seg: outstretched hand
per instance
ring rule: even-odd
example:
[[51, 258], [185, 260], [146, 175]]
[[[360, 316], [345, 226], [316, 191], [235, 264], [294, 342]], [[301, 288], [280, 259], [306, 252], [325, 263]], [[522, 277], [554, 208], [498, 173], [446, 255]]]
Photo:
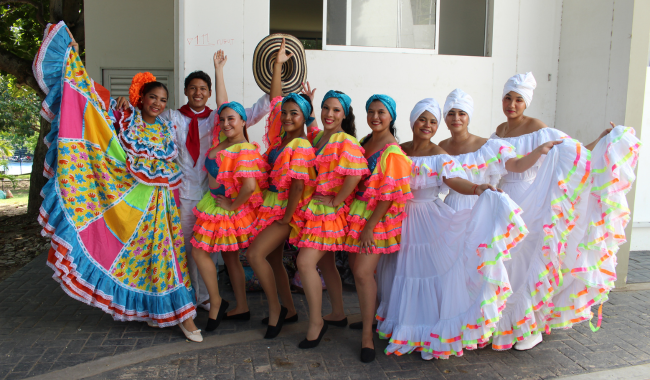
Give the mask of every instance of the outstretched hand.
[[616, 126], [613, 122], [610, 121], [611, 128], [608, 128], [603, 131], [599, 136], [599, 140], [600, 139], [604, 137], [612, 131]]
[[474, 192], [475, 192], [475, 194], [480, 196], [483, 192], [488, 191], [486, 190], [497, 191], [503, 193], [503, 190], [497, 188], [489, 184], [482, 184], [478, 186], [477, 186]]
[[213, 56], [213, 60], [215, 69], [223, 69], [227, 61], [227, 57], [224, 52], [224, 51], [220, 49]]
[[311, 89], [311, 87], [309, 81], [302, 83], [303, 87], [301, 91], [301, 94], [307, 95], [313, 103], [315, 95], [316, 89], [317, 88]]
[[541, 155], [543, 155], [548, 154], [548, 153], [552, 148], [554, 146], [562, 143], [564, 141], [559, 140], [557, 141], [551, 141], [541, 144], [537, 149]]
[[276, 57], [276, 64], [282, 64], [286, 62], [292, 57], [293, 57], [293, 53], [289, 53], [287, 54], [285, 45], [285, 38], [283, 38], [282, 41], [281, 45]]

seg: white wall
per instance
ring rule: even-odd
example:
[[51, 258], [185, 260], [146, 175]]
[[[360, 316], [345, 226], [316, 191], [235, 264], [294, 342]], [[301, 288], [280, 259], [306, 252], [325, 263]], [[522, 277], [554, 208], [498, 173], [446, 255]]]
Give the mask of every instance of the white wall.
[[[474, 133], [488, 137], [505, 118], [501, 110], [501, 94], [503, 85], [508, 78], [518, 72], [533, 71], [539, 78], [539, 86], [528, 114], [541, 119], [553, 127], [555, 110], [558, 45], [561, 17], [561, 0], [540, 1], [501, 0], [495, 3], [492, 57], [477, 57], [423, 54], [352, 52], [307, 50], [308, 80], [318, 89], [315, 104], [318, 113], [321, 98], [328, 89], [342, 90], [352, 97], [357, 119], [358, 137], [371, 132], [365, 121], [365, 100], [374, 93], [386, 93], [397, 101], [398, 135], [401, 141], [411, 140], [408, 117], [413, 105], [422, 98], [434, 96], [442, 105], [449, 92], [458, 87], [471, 94], [475, 101], [475, 112], [469, 129]], [[212, 2], [205, 0], [185, 0], [184, 75], [196, 69], [212, 72], [212, 53], [222, 47], [229, 57], [225, 72], [229, 98], [250, 105], [262, 94], [254, 82], [252, 71], [252, 54], [257, 43], [268, 34], [269, 26], [268, 0], [246, 0], [238, 2]], [[194, 46], [188, 39], [209, 34], [210, 46]], [[251, 138], [261, 142], [263, 128], [260, 124], [251, 131]], [[439, 141], [450, 136], [443, 122], [435, 139]], [[216, 15], [230, 15], [220, 18], [218, 23], [214, 22]], [[550, 72], [553, 81], [546, 81]], [[523, 57], [533, 51], [534, 56]]]
[[[247, 106], [251, 105], [264, 93], [256, 86], [252, 73], [252, 56], [257, 43], [269, 33], [269, 2], [264, 0], [220, 1], [196, 0], [187, 0], [182, 2], [184, 17], [183, 37], [178, 39], [183, 45], [183, 77], [196, 70], [204, 70], [214, 79], [213, 54], [220, 49], [224, 50], [228, 58], [224, 71], [229, 100], [237, 101]], [[216, 107], [214, 93], [208, 104], [212, 108]], [[261, 142], [262, 133], [258, 133], [254, 139]]]
[[630, 52], [631, 30], [634, 0], [592, 0], [587, 7], [583, 0], [565, 0], [563, 4], [563, 19], [560, 46], [557, 110], [555, 119], [557, 127], [565, 131], [573, 137], [585, 143], [593, 141], [612, 121], [618, 124], [624, 124], [625, 118]]
[[91, 77], [101, 83], [102, 75], [101, 69], [112, 68], [149, 69], [174, 69], [174, 0], [84, 0], [86, 69]]

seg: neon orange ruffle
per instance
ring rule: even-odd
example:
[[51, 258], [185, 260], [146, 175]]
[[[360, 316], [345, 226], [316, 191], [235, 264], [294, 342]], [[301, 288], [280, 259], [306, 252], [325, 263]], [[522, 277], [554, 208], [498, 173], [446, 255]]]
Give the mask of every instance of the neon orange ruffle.
[[[364, 155], [364, 150], [353, 136], [341, 132], [332, 135], [321, 151], [316, 157], [316, 166], [318, 173], [316, 180], [316, 192], [327, 195], [334, 195], [340, 190], [346, 175], [370, 175]], [[299, 216], [303, 222], [300, 238], [299, 247], [309, 247], [324, 250], [344, 250], [345, 237], [348, 231], [346, 216], [354, 196], [353, 192], [349, 197], [336, 208], [319, 204], [312, 200], [300, 210]], [[322, 131], [314, 140], [316, 144], [322, 136]]]
[[407, 200], [413, 198], [409, 184], [411, 169], [411, 161], [397, 144], [390, 144], [384, 149], [372, 175], [365, 182], [366, 189], [364, 195], [368, 202], [357, 199], [352, 203], [347, 220], [349, 230], [345, 243], [345, 250], [349, 252], [359, 252], [360, 247], [358, 238], [372, 212], [379, 201], [392, 201], [390, 208], [373, 230], [375, 242], [374, 253], [390, 253], [398, 251], [401, 238], [401, 230], [402, 222], [406, 215], [404, 210]]
[[[269, 181], [278, 189], [277, 193], [266, 191], [264, 195], [264, 201], [258, 212], [257, 227], [259, 232], [275, 221], [283, 218], [287, 204], [291, 185], [293, 179], [303, 180], [305, 185], [298, 206], [292, 218], [291, 224], [292, 230], [289, 243], [297, 244], [300, 228], [302, 224], [299, 211], [309, 203], [314, 192], [316, 175], [314, 168], [316, 161], [313, 147], [305, 138], [296, 138], [287, 144], [277, 158], [269, 175]], [[268, 160], [269, 151], [263, 157]]]
[[255, 226], [258, 207], [262, 204], [262, 189], [268, 187], [268, 176], [267, 171], [269, 166], [263, 159], [259, 152], [258, 146], [250, 143], [240, 143], [218, 152], [216, 156], [216, 160], [219, 170], [216, 181], [226, 187], [225, 195], [233, 200], [237, 197], [242, 186], [242, 178], [256, 178], [256, 186], [253, 194], [244, 204], [234, 211], [227, 211], [216, 205], [211, 193], [207, 193], [193, 211], [197, 217], [192, 240], [192, 245], [210, 252], [217, 251], [232, 251], [247, 247], [257, 233]]

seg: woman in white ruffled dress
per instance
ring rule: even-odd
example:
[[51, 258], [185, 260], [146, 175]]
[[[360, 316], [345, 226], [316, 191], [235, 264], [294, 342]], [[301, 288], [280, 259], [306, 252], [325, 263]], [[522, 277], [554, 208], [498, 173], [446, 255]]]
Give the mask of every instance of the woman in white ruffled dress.
[[[490, 184], [475, 184], [468, 182], [460, 164], [430, 140], [437, 130], [441, 111], [435, 99], [425, 99], [417, 104], [410, 117], [414, 140], [401, 145], [413, 162], [413, 170], [410, 184], [414, 198], [408, 201], [406, 207], [407, 218], [403, 222], [401, 247], [399, 253], [382, 257], [377, 272], [380, 305], [377, 312], [379, 336], [391, 340], [385, 352], [400, 355], [420, 350], [423, 359], [446, 358], [452, 355], [461, 356], [464, 349], [473, 349], [488, 343], [509, 294], [510, 285], [503, 261], [508, 258], [508, 250], [524, 237], [527, 232], [518, 207], [508, 196], [495, 190]], [[449, 188], [466, 195], [480, 195], [474, 208], [456, 212], [438, 197]]]
[[[544, 142], [529, 154], [518, 158], [514, 146], [500, 139], [488, 139], [469, 133], [468, 126], [473, 115], [474, 105], [472, 97], [460, 89], [456, 89], [448, 95], [443, 110], [443, 117], [452, 137], [439, 142], [439, 146], [460, 162], [469, 181], [478, 184], [487, 183], [497, 187], [501, 178], [509, 172], [522, 173], [529, 169], [555, 145], [560, 144], [562, 140]], [[464, 195], [451, 190], [445, 199], [445, 203], [457, 211], [463, 209], [472, 208], [479, 197], [475, 195]]]
[[596, 141], [585, 146], [558, 130], [548, 127], [540, 120], [525, 116], [524, 111], [530, 104], [536, 83], [531, 73], [515, 75], [506, 82], [503, 94], [503, 110], [509, 121], [500, 125], [490, 139], [513, 146], [518, 157], [529, 155], [544, 143], [559, 140], [564, 142], [554, 147], [546, 156], [540, 156], [531, 168], [521, 173], [510, 171], [501, 178], [500, 186], [524, 211], [523, 218], [530, 232], [529, 236], [511, 252], [512, 258], [506, 265], [514, 294], [508, 300], [508, 304], [494, 334], [492, 346], [497, 350], [510, 349], [516, 342], [515, 349], [522, 350], [530, 349], [542, 341], [541, 332], [553, 328], [570, 328], [573, 324], [591, 319], [591, 305], [605, 302], [615, 279], [616, 251], [625, 239], [624, 229], [629, 217], [625, 195], [633, 180], [639, 144], [631, 128], [619, 127], [605, 130]]

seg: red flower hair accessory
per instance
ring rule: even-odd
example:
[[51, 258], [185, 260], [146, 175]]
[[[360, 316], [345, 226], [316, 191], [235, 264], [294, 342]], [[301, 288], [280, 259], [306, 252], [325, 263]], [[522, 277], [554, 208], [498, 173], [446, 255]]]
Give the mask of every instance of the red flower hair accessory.
[[140, 102], [142, 95], [141, 91], [143, 86], [148, 83], [156, 81], [156, 77], [149, 72], [144, 72], [136, 74], [133, 78], [131, 85], [129, 89], [129, 100], [131, 104], [136, 108]]

